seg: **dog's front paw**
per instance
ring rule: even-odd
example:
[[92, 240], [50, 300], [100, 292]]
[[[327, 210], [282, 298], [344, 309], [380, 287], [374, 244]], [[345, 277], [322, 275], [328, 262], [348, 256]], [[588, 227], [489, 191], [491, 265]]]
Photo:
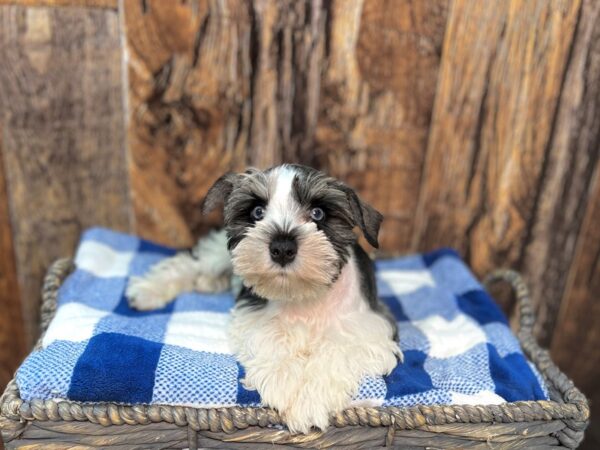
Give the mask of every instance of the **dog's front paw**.
[[286, 410], [282, 414], [285, 423], [291, 433], [296, 434], [302, 433], [303, 434], [309, 433], [313, 428], [317, 428], [322, 431], [326, 431], [330, 422], [330, 412], [325, 404], [317, 398], [312, 399], [304, 397], [298, 397], [294, 403]]
[[141, 277], [131, 277], [128, 284], [125, 295], [131, 308], [139, 310], [151, 310], [163, 308], [172, 298], [167, 285], [158, 283], [147, 278]]
[[332, 365], [323, 360], [317, 362], [311, 370], [305, 372], [305, 377], [291, 404], [284, 412], [285, 422], [292, 433], [308, 433], [313, 427], [324, 431], [329, 427], [331, 415], [344, 409], [349, 406], [352, 397], [351, 393], [357, 390], [361, 377], [343, 376], [337, 371], [336, 366], [343, 373], [348, 374], [348, 368], [341, 363], [337, 364], [332, 359]]

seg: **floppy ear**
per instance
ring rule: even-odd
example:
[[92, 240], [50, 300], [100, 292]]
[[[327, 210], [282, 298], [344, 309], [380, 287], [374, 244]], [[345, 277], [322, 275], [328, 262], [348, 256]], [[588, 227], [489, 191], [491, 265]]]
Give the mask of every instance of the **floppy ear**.
[[383, 219], [382, 214], [359, 198], [355, 191], [344, 185], [344, 190], [349, 202], [352, 214], [356, 223], [361, 229], [368, 243], [373, 247], [378, 248], [378, 235], [381, 223]]
[[207, 192], [207, 194], [202, 202], [201, 207], [203, 214], [206, 214], [213, 210], [219, 203], [224, 203], [232, 192], [235, 179], [237, 175], [233, 173], [227, 173], [220, 177]]

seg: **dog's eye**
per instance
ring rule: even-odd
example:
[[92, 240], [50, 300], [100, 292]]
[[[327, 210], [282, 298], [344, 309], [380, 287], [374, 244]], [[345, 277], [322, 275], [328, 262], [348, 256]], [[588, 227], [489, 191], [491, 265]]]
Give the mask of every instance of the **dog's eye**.
[[324, 219], [325, 215], [324, 211], [320, 208], [316, 207], [311, 209], [310, 214], [311, 219], [315, 221], [320, 221]]
[[256, 206], [251, 212], [251, 216], [253, 220], [259, 221], [263, 219], [265, 214], [265, 209], [261, 206]]

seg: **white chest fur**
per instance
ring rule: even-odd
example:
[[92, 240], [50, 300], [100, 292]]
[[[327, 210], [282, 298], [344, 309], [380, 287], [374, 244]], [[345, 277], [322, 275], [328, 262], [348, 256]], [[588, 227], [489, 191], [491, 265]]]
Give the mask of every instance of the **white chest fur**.
[[283, 414], [290, 429], [299, 432], [308, 432], [313, 425], [323, 429], [327, 428], [330, 413], [346, 408], [357, 391], [361, 381], [366, 375], [381, 375], [389, 373], [395, 367], [399, 350], [396, 343], [391, 339], [393, 331], [389, 323], [381, 316], [371, 311], [361, 292], [359, 275], [354, 260], [350, 259], [333, 285], [324, 298], [311, 302], [270, 302], [262, 309], [239, 308], [234, 311], [230, 327], [230, 340], [234, 352], [246, 370], [245, 386], [258, 390], [264, 403], [279, 410]]

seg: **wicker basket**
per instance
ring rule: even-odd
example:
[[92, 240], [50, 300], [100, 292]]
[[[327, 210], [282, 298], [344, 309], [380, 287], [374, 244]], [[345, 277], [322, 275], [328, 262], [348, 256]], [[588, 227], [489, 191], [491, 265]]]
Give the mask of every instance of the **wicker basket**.
[[[471, 406], [467, 405], [364, 408], [351, 408], [331, 417], [332, 426], [326, 433], [316, 432], [305, 435], [292, 435], [280, 426], [282, 422], [277, 412], [266, 408], [248, 408], [238, 407], [210, 409], [148, 405], [127, 406], [109, 403], [81, 403], [66, 401], [21, 400], [15, 380], [10, 382], [0, 400], [0, 429], [7, 448], [47, 449], [62, 448], [159, 449], [237, 448], [256, 449], [277, 447], [284, 448], [354, 448], [359, 449], [394, 448], [474, 448], [497, 449], [561, 447], [574, 448], [581, 442], [590, 415], [587, 399], [552, 362], [547, 351], [539, 348], [532, 335], [534, 316], [527, 288], [518, 274], [511, 271], [497, 271], [487, 278], [486, 283], [504, 280], [511, 284], [516, 294], [520, 316], [518, 337], [525, 352], [545, 378], [552, 401], [529, 401], [492, 405]], [[42, 295], [42, 332], [46, 329], [56, 309], [56, 297], [59, 285], [72, 268], [71, 260], [59, 260], [52, 265], [45, 279]]]

